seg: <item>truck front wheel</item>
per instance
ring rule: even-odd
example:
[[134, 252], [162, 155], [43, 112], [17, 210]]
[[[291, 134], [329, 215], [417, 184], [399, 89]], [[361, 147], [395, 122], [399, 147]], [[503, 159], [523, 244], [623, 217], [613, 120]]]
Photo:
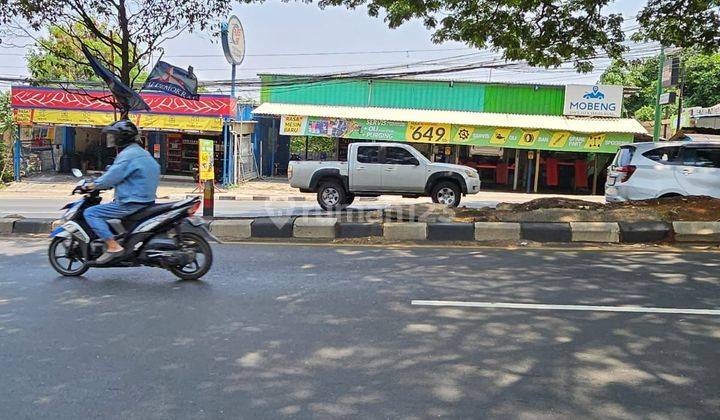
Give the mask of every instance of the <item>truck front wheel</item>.
[[460, 204], [461, 196], [461, 190], [455, 182], [445, 181], [437, 184], [431, 191], [431, 198], [434, 203], [438, 203], [446, 205], [450, 207], [456, 207]]
[[323, 209], [328, 211], [335, 210], [342, 210], [349, 204], [347, 194], [341, 184], [336, 181], [328, 181], [321, 184], [317, 194], [317, 200], [319, 204]]

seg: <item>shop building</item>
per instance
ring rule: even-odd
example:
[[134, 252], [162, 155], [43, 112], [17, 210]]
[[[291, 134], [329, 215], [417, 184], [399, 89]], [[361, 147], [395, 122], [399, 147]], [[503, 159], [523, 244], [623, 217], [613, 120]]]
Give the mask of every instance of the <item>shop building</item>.
[[[214, 140], [216, 179], [228, 183], [257, 176], [253, 144], [255, 123], [249, 119], [251, 107], [239, 105], [228, 95], [201, 95], [199, 100], [195, 101], [159, 93], [140, 94], [153, 111], [131, 113], [130, 118], [139, 128], [144, 146], [160, 163], [162, 173], [193, 179], [197, 173], [198, 159], [198, 140], [202, 138]], [[20, 148], [20, 167], [32, 172], [29, 166], [35, 156], [41, 156], [42, 165], [40, 169], [66, 172], [75, 167], [85, 170], [103, 170], [114, 158], [117, 151], [106, 147], [100, 130], [119, 118], [111, 105], [102, 99], [107, 97], [107, 92], [97, 91], [70, 92], [62, 89], [13, 86], [11, 101], [15, 120], [18, 125], [16, 148]], [[48, 153], [51, 164], [46, 163]]]
[[347, 143], [354, 141], [387, 141], [410, 142], [431, 160], [458, 163], [477, 168], [486, 188], [551, 192], [601, 192], [606, 166], [620, 145], [647, 138], [648, 133], [635, 119], [621, 118], [623, 88], [616, 86], [568, 86], [488, 83], [424, 80], [346, 78], [331, 79], [284, 75], [262, 75], [261, 105], [253, 112], [263, 130], [262, 136], [276, 155], [268, 157], [275, 162], [284, 162], [286, 149], [279, 146], [301, 138], [308, 145], [321, 138], [332, 138], [336, 140], [331, 158], [343, 159]]

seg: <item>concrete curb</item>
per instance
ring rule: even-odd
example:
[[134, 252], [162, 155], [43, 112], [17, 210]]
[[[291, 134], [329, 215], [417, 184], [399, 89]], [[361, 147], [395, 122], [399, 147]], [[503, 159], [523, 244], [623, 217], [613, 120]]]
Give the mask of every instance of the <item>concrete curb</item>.
[[383, 226], [383, 236], [385, 239], [397, 241], [410, 241], [427, 240], [427, 223], [411, 222], [399, 222], [397, 223], [385, 223]]
[[505, 222], [477, 222], [474, 224], [475, 232], [474, 240], [481, 242], [508, 241], [519, 241], [521, 238], [521, 228], [519, 223]]
[[300, 217], [295, 220], [293, 230], [293, 237], [297, 238], [318, 239], [334, 239], [337, 234], [337, 218], [317, 217]]
[[542, 243], [553, 242], [572, 242], [572, 231], [569, 223], [554, 223], [526, 222], [520, 223], [521, 231], [521, 238], [524, 239]]
[[475, 227], [473, 223], [432, 223], [427, 225], [427, 239], [431, 241], [474, 241], [475, 237]]
[[670, 223], [662, 222], [619, 222], [620, 232], [620, 240], [624, 243], [637, 243], [658, 242], [666, 240], [671, 237], [672, 230], [672, 226]]
[[[265, 217], [245, 219], [218, 219], [210, 222], [210, 230], [222, 240], [235, 241], [267, 238], [333, 240], [339, 238], [382, 238], [392, 241], [445, 241], [468, 242], [516, 242], [524, 240], [546, 243], [628, 243], [675, 242], [720, 243], [720, 222], [692, 222], [686, 221], [670, 223], [660, 222], [568, 222], [519, 222], [434, 223], [414, 222], [344, 222], [332, 217], [306, 217]], [[0, 218], [0, 237], [15, 234], [49, 234], [54, 226], [51, 218]]]
[[679, 221], [677, 222], [673, 222], [674, 239], [678, 242], [720, 242], [720, 222], [703, 222]]
[[618, 223], [608, 222], [570, 222], [570, 226], [572, 235], [572, 242], [590, 242], [613, 243], [620, 243], [620, 229]]

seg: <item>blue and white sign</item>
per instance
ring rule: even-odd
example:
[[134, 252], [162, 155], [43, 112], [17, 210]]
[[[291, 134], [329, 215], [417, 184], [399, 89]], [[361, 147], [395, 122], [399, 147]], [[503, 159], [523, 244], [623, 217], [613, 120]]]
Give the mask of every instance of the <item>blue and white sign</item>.
[[608, 117], [620, 117], [621, 115], [623, 96], [623, 87], [615, 85], [566, 85], [565, 89], [564, 110], [564, 115], [581, 116]]

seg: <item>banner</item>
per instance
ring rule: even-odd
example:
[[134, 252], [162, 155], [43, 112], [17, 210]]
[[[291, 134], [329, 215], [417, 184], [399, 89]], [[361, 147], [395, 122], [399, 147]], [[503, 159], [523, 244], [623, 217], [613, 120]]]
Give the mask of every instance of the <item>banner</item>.
[[201, 181], [210, 180], [214, 180], [214, 143], [212, 140], [204, 139], [199, 139], [198, 143], [199, 151], [199, 178]]
[[101, 65], [90, 52], [84, 43], [81, 48], [95, 74], [105, 81], [113, 95], [116, 103], [121, 110], [130, 111], [136, 111], [141, 110], [148, 111], [151, 109], [138, 94], [131, 88], [127, 86], [114, 74]]
[[[22, 86], [13, 86], [11, 90], [12, 94], [11, 104], [13, 109], [30, 108], [64, 109], [79, 111], [100, 111], [113, 112], [113, 107], [105, 102], [100, 101], [94, 98], [108, 97], [108, 93], [96, 90], [77, 92], [51, 88]], [[220, 117], [224, 116], [231, 117], [235, 116], [236, 101], [226, 95], [201, 95], [199, 100], [195, 101], [160, 93], [143, 92], [140, 97], [152, 108], [152, 113], [164, 114]]]
[[189, 100], [199, 100], [199, 95], [197, 94], [198, 82], [196, 77], [192, 72], [192, 66], [187, 71], [183, 69], [162, 61], [158, 61], [141, 90], [145, 89], [162, 91]]
[[[112, 124], [118, 116], [111, 112], [82, 111], [47, 109], [15, 109], [14, 118], [19, 125], [44, 124], [75, 126], [83, 126], [102, 127]], [[212, 117], [135, 113], [130, 113], [130, 120], [143, 130], [166, 130], [212, 132], [222, 132], [223, 120], [219, 117]]]
[[280, 135], [333, 137], [354, 139], [388, 141], [499, 147], [572, 152], [588, 152], [615, 153], [619, 146], [633, 142], [633, 135], [622, 133], [575, 133], [559, 131], [480, 126], [468, 126], [449, 124], [402, 122], [293, 116], [281, 116]]

